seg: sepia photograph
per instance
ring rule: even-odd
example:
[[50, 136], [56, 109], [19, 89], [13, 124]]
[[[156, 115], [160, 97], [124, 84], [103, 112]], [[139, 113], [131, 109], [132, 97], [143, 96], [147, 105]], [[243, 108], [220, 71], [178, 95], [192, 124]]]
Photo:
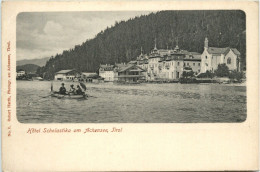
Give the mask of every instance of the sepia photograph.
[[127, 1], [94, 1], [38, 2], [28, 1], [2, 2], [2, 150], [2, 171], [35, 171], [193, 171], [247, 171], [259, 169], [259, 17], [259, 2], [253, 1], [156, 1]]
[[246, 54], [246, 14], [241, 10], [164, 10], [160, 11], [105, 11], [55, 12], [21, 12], [16, 16], [16, 112], [17, 120], [21, 123], [241, 123], [247, 119]]

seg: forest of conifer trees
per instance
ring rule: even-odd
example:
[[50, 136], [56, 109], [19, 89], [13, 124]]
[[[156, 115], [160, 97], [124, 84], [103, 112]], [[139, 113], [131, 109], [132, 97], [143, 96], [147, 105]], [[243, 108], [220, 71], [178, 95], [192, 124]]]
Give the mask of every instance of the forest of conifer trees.
[[204, 42], [205, 37], [207, 36], [209, 40], [209, 46], [216, 47], [228, 47], [236, 48], [240, 51], [242, 60], [242, 66], [245, 66], [246, 62], [246, 26], [245, 15], [243, 11], [227, 10], [223, 11], [162, 11], [130, 19], [127, 21], [116, 22], [115, 25], [100, 32], [94, 38], [89, 40], [68, 50], [64, 50], [62, 54], [57, 54], [51, 57], [45, 66], [38, 68], [37, 73], [44, 77], [46, 79], [53, 79], [55, 72], [64, 69], [76, 69], [82, 72], [96, 72], [100, 64], [111, 64], [125, 62], [135, 59], [140, 53], [140, 47], [142, 47], [144, 52], [148, 54], [154, 46], [154, 40], [156, 37], [157, 43], [157, 48], [174, 48], [178, 39], [179, 48], [190, 51], [203, 52]]

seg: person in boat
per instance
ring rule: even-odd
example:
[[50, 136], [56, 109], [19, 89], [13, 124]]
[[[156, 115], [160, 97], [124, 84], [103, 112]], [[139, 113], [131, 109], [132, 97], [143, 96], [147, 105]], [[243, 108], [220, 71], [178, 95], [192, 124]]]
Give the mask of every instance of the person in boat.
[[60, 89], [59, 90], [59, 94], [61, 94], [65, 95], [66, 93], [66, 88], [63, 86], [66, 84], [62, 83]]
[[69, 94], [76, 94], [76, 89], [75, 89], [73, 84], [71, 85], [70, 86]]
[[83, 95], [84, 93], [79, 85], [77, 85], [77, 87], [76, 94], [79, 95]]

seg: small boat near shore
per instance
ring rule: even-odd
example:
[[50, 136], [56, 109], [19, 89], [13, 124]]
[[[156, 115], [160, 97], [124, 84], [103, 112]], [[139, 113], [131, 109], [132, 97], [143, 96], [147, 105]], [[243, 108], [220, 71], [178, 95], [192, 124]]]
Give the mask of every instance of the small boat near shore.
[[85, 95], [79, 95], [69, 94], [65, 94], [65, 95], [54, 92], [52, 92], [51, 95], [51, 97], [61, 98], [70, 99], [82, 99], [87, 97], [87, 95], [83, 94]]
[[[85, 99], [90, 96], [88, 96], [88, 95], [81, 91], [83, 93], [81, 94], [75, 94], [66, 92], [66, 94], [61, 94], [58, 92], [53, 90], [53, 83], [51, 83], [51, 92], [50, 96], [53, 97], [59, 98], [59, 99], [63, 98], [68, 99]], [[79, 83], [80, 85], [84, 90], [85, 91], [86, 91], [86, 87], [84, 83], [81, 82]], [[61, 84], [64, 86], [64, 83]]]

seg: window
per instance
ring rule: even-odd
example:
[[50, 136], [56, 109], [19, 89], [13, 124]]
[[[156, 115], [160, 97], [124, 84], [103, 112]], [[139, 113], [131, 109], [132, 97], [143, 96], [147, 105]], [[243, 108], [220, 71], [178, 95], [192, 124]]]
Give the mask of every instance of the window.
[[195, 63], [193, 63], [193, 66], [195, 66]]
[[187, 63], [187, 66], [189, 66], [189, 63]]
[[180, 63], [178, 61], [178, 67]]
[[231, 64], [231, 59], [230, 56], [227, 60], [227, 64]]
[[186, 65], [184, 62], [184, 67]]
[[198, 66], [200, 66], [200, 63], [198, 63]]
[[207, 56], [204, 57], [207, 59]]

